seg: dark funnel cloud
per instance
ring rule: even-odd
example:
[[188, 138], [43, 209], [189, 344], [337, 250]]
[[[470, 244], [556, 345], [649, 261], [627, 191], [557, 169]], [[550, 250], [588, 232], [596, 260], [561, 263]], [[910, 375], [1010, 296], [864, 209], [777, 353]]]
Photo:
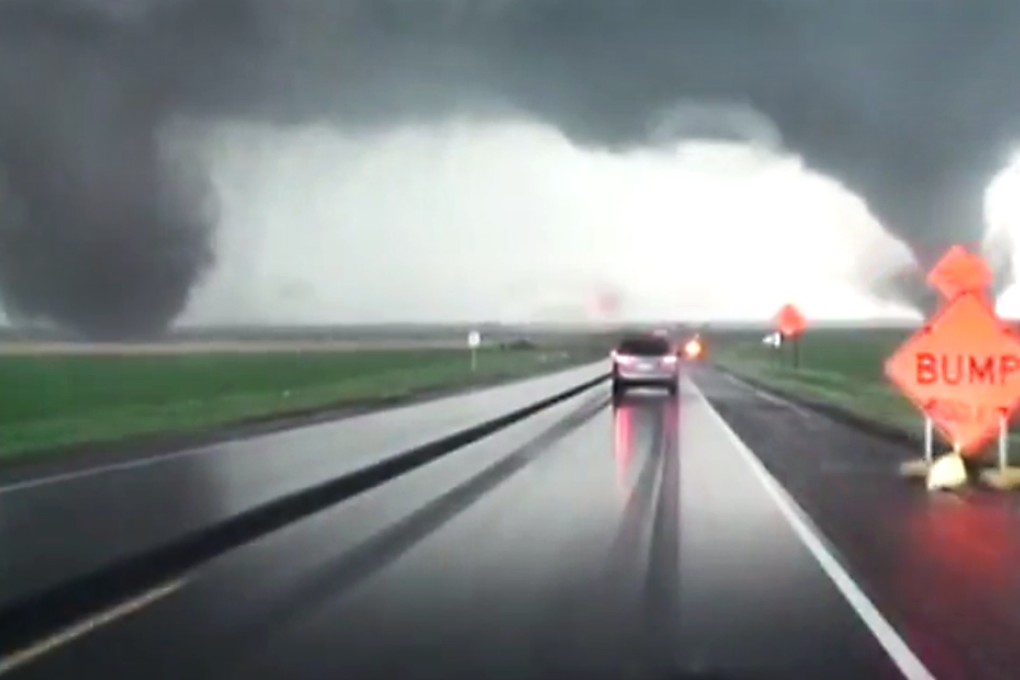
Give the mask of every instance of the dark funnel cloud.
[[156, 334], [182, 310], [192, 286], [211, 261], [209, 241], [211, 206], [197, 167], [183, 166], [164, 151], [160, 136], [176, 105], [159, 69], [136, 41], [127, 5], [93, 6], [0, 2], [0, 291], [5, 309], [14, 319], [45, 319], [95, 337], [132, 337]]
[[[47, 318], [96, 336], [156, 333], [175, 318], [212, 260], [210, 247], [215, 211], [196, 165], [169, 156], [164, 140], [177, 121], [244, 120], [280, 125], [326, 123], [355, 132], [464, 115], [537, 119], [555, 126], [579, 144], [616, 149], [662, 145], [684, 137], [726, 137], [795, 153], [860, 194], [884, 225], [907, 242], [925, 266], [951, 243], [980, 243], [984, 229], [982, 198], [990, 178], [1007, 163], [1020, 127], [1020, 3], [1008, 0], [544, 0], [0, 0], [0, 289], [7, 310], [17, 316]], [[923, 288], [916, 273], [902, 272], [874, 284], [876, 292], [919, 302]]]

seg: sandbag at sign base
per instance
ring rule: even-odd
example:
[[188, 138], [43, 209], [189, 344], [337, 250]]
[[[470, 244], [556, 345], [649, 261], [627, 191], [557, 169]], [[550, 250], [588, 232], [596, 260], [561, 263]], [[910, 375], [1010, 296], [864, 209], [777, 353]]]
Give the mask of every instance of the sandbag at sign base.
[[981, 480], [989, 486], [998, 490], [1005, 491], [1020, 488], [1020, 468], [1014, 467], [1007, 467], [1004, 469], [996, 468], [982, 471], [981, 476]]
[[926, 486], [929, 491], [956, 489], [966, 485], [968, 481], [967, 470], [962, 458], [958, 453], [953, 452], [936, 459], [930, 467], [926, 479]]
[[919, 458], [906, 461], [899, 466], [899, 474], [903, 477], [913, 479], [926, 479], [929, 473], [930, 465], [926, 458]]

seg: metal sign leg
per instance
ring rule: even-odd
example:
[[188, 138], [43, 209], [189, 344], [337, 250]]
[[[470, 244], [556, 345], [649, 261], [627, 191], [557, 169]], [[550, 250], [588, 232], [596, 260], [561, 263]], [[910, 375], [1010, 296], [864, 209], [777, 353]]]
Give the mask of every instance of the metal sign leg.
[[934, 466], [934, 424], [932, 419], [926, 416], [924, 419], [924, 448], [923, 457], [919, 459], [913, 459], [903, 462], [900, 466], [900, 475], [905, 477], [916, 478], [925, 478], [929, 476]]
[[1009, 412], [1001, 412], [999, 418], [999, 429], [997, 459], [996, 469], [985, 470], [981, 476], [985, 483], [992, 487], [1002, 491], [1014, 489], [1020, 486], [1020, 470], [1010, 467], [1009, 454]]
[[934, 446], [933, 439], [933, 420], [929, 417], [925, 416], [924, 444], [924, 450], [925, 462], [930, 466], [933, 460], [934, 454], [933, 450]]
[[1000, 426], [998, 446], [998, 459], [999, 469], [1001, 473], [1005, 473], [1008, 466], [1008, 422], [1005, 415], [1000, 414]]

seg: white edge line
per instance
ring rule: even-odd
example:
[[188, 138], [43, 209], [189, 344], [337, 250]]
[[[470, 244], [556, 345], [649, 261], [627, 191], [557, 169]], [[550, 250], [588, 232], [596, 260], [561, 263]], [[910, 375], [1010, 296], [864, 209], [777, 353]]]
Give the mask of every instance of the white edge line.
[[692, 392], [703, 404], [732, 442], [737, 450], [769, 494], [800, 540], [811, 553], [823, 570], [874, 636], [906, 678], [910, 680], [936, 680], [934, 676], [914, 653], [831, 552], [826, 540], [810, 518], [793, 498], [771, 474], [753, 452], [729, 426], [696, 385], [689, 378], [687, 382]]
[[59, 473], [11, 483], [6, 485], [0, 485], [0, 495], [54, 484], [74, 480], [100, 476], [126, 470], [143, 468], [211, 453], [215, 448], [234, 443], [228, 440], [220, 443], [187, 448], [159, 455], [149, 456], [117, 463], [102, 465], [64, 473]]
[[30, 663], [59, 648], [67, 645], [103, 627], [107, 626], [150, 606], [174, 593], [186, 584], [186, 579], [180, 579], [155, 588], [132, 599], [121, 603], [107, 610], [91, 616], [70, 626], [63, 631], [3, 658], [0, 658], [0, 675], [10, 673]]

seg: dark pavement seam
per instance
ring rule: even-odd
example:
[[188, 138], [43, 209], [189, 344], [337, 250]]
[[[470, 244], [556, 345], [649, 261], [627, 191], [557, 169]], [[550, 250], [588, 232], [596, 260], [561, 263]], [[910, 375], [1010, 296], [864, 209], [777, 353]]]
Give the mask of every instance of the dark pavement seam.
[[167, 582], [223, 554], [453, 453], [472, 443], [601, 384], [609, 377], [607, 372], [528, 406], [385, 459], [340, 477], [269, 502], [178, 540], [93, 571], [41, 592], [29, 593], [0, 612], [0, 653], [20, 649], [94, 614]]
[[[273, 632], [286, 626], [298, 616], [307, 617], [324, 603], [334, 601], [363, 581], [395, 561], [541, 456], [551, 451], [553, 445], [592, 419], [608, 405], [609, 398], [600, 396], [585, 401], [580, 407], [524, 444], [509, 452], [499, 460], [333, 560], [321, 565], [311, 574], [239, 630], [228, 635], [229, 640], [215, 645], [217, 664], [225, 664], [261, 647]], [[210, 677], [220, 677], [226, 670], [221, 668], [207, 669]]]

